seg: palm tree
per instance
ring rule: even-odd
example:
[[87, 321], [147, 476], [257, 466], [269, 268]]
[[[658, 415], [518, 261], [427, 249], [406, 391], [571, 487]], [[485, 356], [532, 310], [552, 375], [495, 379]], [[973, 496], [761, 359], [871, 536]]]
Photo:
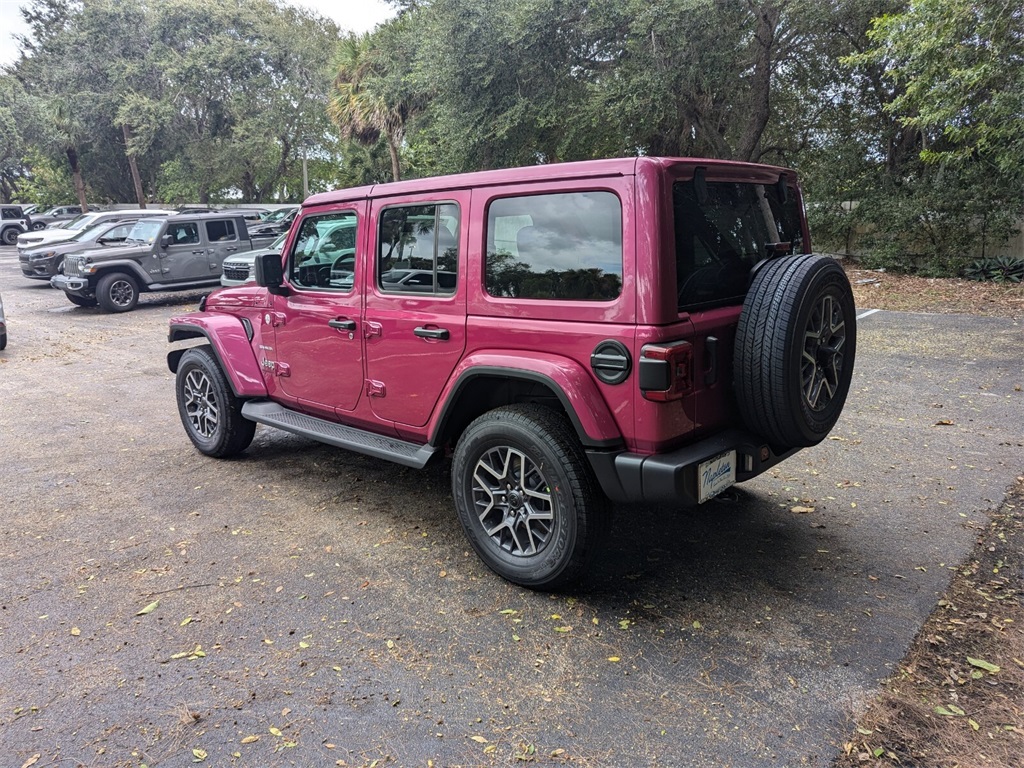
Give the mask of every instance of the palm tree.
[[401, 34], [401, 19], [397, 19], [372, 34], [350, 35], [340, 40], [333, 64], [337, 72], [328, 106], [328, 115], [338, 127], [343, 138], [365, 146], [373, 146], [384, 136], [390, 153], [393, 181], [400, 181], [400, 151], [405, 135], [406, 124], [421, 109], [420, 100], [405, 89], [403, 74], [400, 69], [402, 62], [388, 55], [391, 49], [383, 43], [382, 35], [392, 33]]
[[55, 129], [56, 141], [67, 158], [72, 177], [76, 195], [83, 213], [88, 212], [86, 189], [79, 162], [78, 151], [85, 129], [77, 114], [71, 99], [59, 98], [53, 101], [50, 108], [51, 125]]

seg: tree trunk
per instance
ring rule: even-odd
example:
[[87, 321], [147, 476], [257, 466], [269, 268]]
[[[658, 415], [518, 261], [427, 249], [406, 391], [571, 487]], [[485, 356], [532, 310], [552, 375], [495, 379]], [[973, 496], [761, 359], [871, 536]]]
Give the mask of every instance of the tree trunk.
[[387, 137], [387, 142], [391, 160], [393, 181], [400, 181], [400, 168], [398, 146], [393, 137], [389, 134]]
[[77, 197], [83, 213], [89, 212], [86, 200], [85, 184], [80, 170], [76, 148], [72, 146], [68, 146], [65, 151], [73, 177], [73, 182]]
[[126, 123], [122, 125], [122, 130], [125, 143], [126, 152], [138, 204], [140, 209], [146, 209], [146, 202], [141, 177], [136, 158], [133, 152], [129, 149], [132, 136], [131, 127]]
[[751, 81], [750, 108], [748, 112], [748, 119], [736, 151], [736, 159], [746, 161], [756, 160], [758, 145], [770, 118], [770, 93], [773, 65], [772, 60], [776, 39], [776, 34], [781, 18], [781, 7], [772, 5], [766, 5], [762, 7], [751, 7], [755, 14], [757, 23], [754, 39], [754, 56]]

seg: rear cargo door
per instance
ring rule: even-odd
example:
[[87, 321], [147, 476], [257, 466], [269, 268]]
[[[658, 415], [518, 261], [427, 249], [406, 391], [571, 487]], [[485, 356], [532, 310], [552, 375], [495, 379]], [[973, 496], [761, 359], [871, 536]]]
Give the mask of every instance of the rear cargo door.
[[688, 314], [694, 328], [694, 375], [696, 430], [700, 433], [712, 431], [736, 420], [736, 410], [732, 386], [732, 365], [735, 333], [754, 267], [768, 257], [804, 250], [804, 228], [797, 192], [760, 179], [747, 181], [712, 175], [706, 178], [699, 170], [693, 179], [673, 183], [673, 196], [679, 312]]

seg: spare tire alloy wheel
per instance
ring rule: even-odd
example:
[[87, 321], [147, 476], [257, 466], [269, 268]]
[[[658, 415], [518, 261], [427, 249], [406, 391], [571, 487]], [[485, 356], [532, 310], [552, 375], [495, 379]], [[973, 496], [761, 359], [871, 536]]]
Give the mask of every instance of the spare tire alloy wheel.
[[187, 350], [179, 362], [176, 377], [176, 394], [180, 419], [191, 441], [200, 452], [213, 457], [224, 458], [235, 455], [248, 447], [254, 436], [256, 424], [241, 415], [241, 402], [235, 395], [216, 358], [208, 345]]
[[588, 564], [608, 527], [609, 511], [607, 500], [601, 495], [573, 430], [561, 415], [537, 405], [517, 405], [499, 408], [480, 417], [466, 429], [456, 447], [452, 473], [453, 493], [460, 521], [474, 549], [488, 567], [510, 582], [537, 589], [554, 589], [573, 581]]
[[772, 260], [757, 272], [747, 295], [737, 330], [734, 352], [734, 383], [739, 408], [748, 427], [779, 448], [812, 446], [824, 439], [838, 421], [850, 387], [856, 351], [856, 325], [853, 293], [844, 271], [834, 259], [814, 253]]

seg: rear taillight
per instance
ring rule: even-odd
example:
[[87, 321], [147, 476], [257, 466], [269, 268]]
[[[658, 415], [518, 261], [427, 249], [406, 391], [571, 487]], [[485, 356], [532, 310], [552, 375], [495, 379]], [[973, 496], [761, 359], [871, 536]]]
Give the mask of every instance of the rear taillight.
[[693, 347], [687, 340], [667, 343], [649, 344], [642, 347], [639, 363], [639, 385], [644, 398], [657, 402], [665, 402], [682, 398], [693, 386]]

